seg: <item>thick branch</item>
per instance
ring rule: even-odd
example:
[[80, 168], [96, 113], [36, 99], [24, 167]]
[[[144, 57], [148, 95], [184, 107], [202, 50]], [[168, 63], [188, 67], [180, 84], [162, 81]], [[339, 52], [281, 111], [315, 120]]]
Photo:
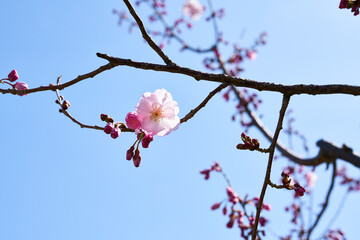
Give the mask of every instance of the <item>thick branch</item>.
[[270, 146], [270, 150], [268, 162], [267, 169], [263, 185], [258, 204], [257, 205], [257, 209], [255, 221], [252, 231], [252, 240], [255, 240], [257, 235], [257, 229], [263, 202], [268, 183], [271, 182], [270, 179], [272, 163], [275, 150], [276, 143], [278, 139], [280, 132], [282, 128], [283, 121], [285, 114], [287, 108], [290, 100], [291, 95], [284, 95], [283, 98], [282, 105], [280, 110], [279, 117], [275, 133]]
[[234, 77], [224, 74], [220, 74], [206, 73], [189, 68], [177, 66], [171, 66], [156, 64], [145, 62], [137, 62], [127, 59], [112, 57], [106, 54], [97, 53], [97, 57], [103, 58], [116, 65], [121, 66], [127, 66], [145, 70], [150, 70], [182, 74], [195, 78], [197, 80], [205, 80], [214, 82], [232, 84], [238, 87], [246, 87], [262, 91], [268, 91], [277, 92], [290, 95], [301, 94], [319, 95], [328, 94], [339, 94], [360, 95], [360, 86], [345, 85], [341, 84], [317, 85], [311, 84], [307, 85], [305, 84], [287, 85], [264, 82], [260, 82], [243, 78]]

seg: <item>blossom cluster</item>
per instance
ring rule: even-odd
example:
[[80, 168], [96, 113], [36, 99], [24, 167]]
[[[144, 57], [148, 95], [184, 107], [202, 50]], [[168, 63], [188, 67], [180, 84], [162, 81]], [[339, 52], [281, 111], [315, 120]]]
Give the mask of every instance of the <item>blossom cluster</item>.
[[304, 196], [305, 192], [306, 192], [305, 188], [301, 186], [298, 182], [296, 182], [293, 184], [292, 185], [292, 180], [290, 177], [290, 172], [286, 170], [285, 170], [281, 173], [282, 179], [282, 183], [285, 188], [289, 190], [294, 190], [295, 192], [295, 197]]
[[360, 0], [341, 0], [339, 6], [340, 9], [350, 9], [351, 7], [351, 12], [355, 13], [354, 14], [354, 16], [359, 15], [360, 11], [359, 9], [360, 7]]
[[[210, 178], [210, 172], [214, 171], [222, 174], [225, 178], [229, 184], [226, 188], [226, 192], [227, 198], [220, 202], [216, 202], [211, 206], [211, 210], [222, 208], [222, 214], [229, 217], [229, 219], [226, 225], [227, 228], [232, 228], [235, 224], [240, 230], [240, 236], [244, 239], [248, 239], [251, 235], [253, 227], [255, 223], [255, 217], [252, 213], [251, 215], [246, 208], [249, 204], [255, 207], [259, 204], [259, 198], [255, 197], [249, 200], [246, 195], [245, 198], [240, 198], [238, 194], [230, 185], [230, 183], [219, 164], [216, 162], [209, 168], [199, 172], [204, 175], [206, 180]], [[259, 217], [259, 223], [262, 228], [267, 224], [268, 220], [264, 217]], [[270, 211], [272, 207], [268, 204], [264, 203], [262, 205], [262, 210]], [[257, 232], [265, 236], [265, 230], [261, 230]]]
[[[9, 73], [7, 78], [0, 79], [0, 83], [7, 84], [11, 86], [12, 86], [13, 89], [21, 91], [22, 90], [26, 90], [28, 89], [28, 85], [26, 83], [22, 82], [17, 82], [13, 84], [10, 82], [14, 82], [18, 80], [19, 78], [17, 71], [14, 69]], [[22, 96], [27, 94], [20, 94], [20, 93], [17, 95]]]
[[101, 120], [107, 122], [107, 124], [104, 129], [105, 133], [110, 134], [113, 139], [117, 138], [121, 132], [121, 129], [126, 127], [135, 131], [137, 139], [127, 152], [126, 157], [127, 160], [133, 160], [135, 167], [140, 167], [141, 159], [139, 147], [141, 142], [143, 148], [148, 148], [150, 143], [155, 135], [161, 137], [169, 134], [180, 126], [180, 118], [178, 117], [179, 109], [177, 102], [172, 100], [172, 95], [164, 89], [158, 89], [153, 93], [147, 92], [143, 94], [135, 108], [135, 111], [127, 113], [125, 120], [126, 124], [120, 122], [114, 123], [114, 120], [105, 114], [101, 114]]
[[346, 167], [344, 166], [337, 170], [336, 175], [338, 177], [340, 177], [340, 185], [348, 186], [348, 192], [353, 192], [360, 191], [360, 179], [355, 179], [349, 176], [348, 176]]
[[247, 135], [243, 132], [241, 135], [241, 138], [243, 142], [243, 144], [239, 144], [235, 147], [238, 149], [242, 150], [247, 149], [251, 151], [258, 150], [260, 148], [260, 144], [258, 140], [259, 139], [253, 139]]

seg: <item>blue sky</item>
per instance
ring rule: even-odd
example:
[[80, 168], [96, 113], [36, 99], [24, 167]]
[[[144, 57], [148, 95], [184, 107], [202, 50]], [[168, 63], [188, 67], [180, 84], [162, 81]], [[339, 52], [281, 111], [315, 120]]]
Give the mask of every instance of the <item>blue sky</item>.
[[[104, 239], [235, 239], [240, 235], [237, 229], [226, 229], [227, 218], [209, 209], [212, 204], [224, 198], [226, 184], [220, 176], [213, 175], [209, 182], [204, 181], [199, 171], [218, 161], [231, 179], [234, 187], [240, 195], [259, 196], [268, 157], [260, 153], [237, 151], [235, 147], [243, 130], [238, 124], [231, 121], [235, 103], [226, 103], [219, 94], [212, 99], [207, 107], [169, 136], [155, 138], [149, 149], [142, 150], [142, 164], [137, 170], [125, 158], [125, 153], [135, 139], [135, 134], [123, 133], [116, 141], [99, 131], [80, 128], [58, 112], [55, 92], [43, 92], [21, 97], [1, 94], [0, 215], [0, 239], [12, 240], [27, 239], [41, 240]], [[260, 48], [258, 60], [244, 64], [246, 71], [242, 76], [255, 80], [289, 84], [317, 84], [338, 83], [358, 85], [359, 52], [356, 46], [360, 39], [360, 33], [356, 30], [359, 23], [359, 17], [355, 17], [348, 11], [338, 9], [339, 0], [289, 2], [262, 0], [257, 2], [241, 1], [216, 2], [214, 7], [225, 7], [226, 15], [220, 25], [226, 39], [246, 47], [263, 31], [269, 32], [268, 44]], [[14, 0], [0, 2], [0, 17], [2, 37], [0, 67], [0, 76], [6, 76], [14, 67], [19, 73], [20, 79], [32, 87], [54, 83], [60, 74], [65, 82], [92, 70], [107, 62], [96, 57], [96, 52], [142, 61], [161, 63], [161, 59], [144, 43], [138, 31], [128, 34], [126, 27], [119, 27], [113, 9], [126, 9], [122, 1], [34, 1]], [[162, 88], [167, 89], [179, 104], [181, 117], [203, 100], [218, 84], [202, 81], [198, 82], [185, 76], [119, 67], [73, 86], [61, 92], [71, 103], [70, 113], [84, 123], [101, 125], [100, 114], [107, 113], [119, 121], [123, 121], [127, 112], [133, 110], [142, 93]], [[295, 125], [308, 139], [311, 155], [317, 154], [316, 141], [323, 138], [341, 145], [345, 143], [360, 153], [359, 139], [360, 127], [359, 98], [341, 95], [323, 96], [310, 96], [302, 95], [291, 98], [290, 108], [294, 109]], [[265, 215], [271, 219], [270, 226], [275, 234], [285, 235], [290, 217], [282, 211], [291, 198], [289, 192], [269, 189], [265, 201], [273, 206], [273, 210]], [[334, 225], [345, 230], [349, 239], [357, 239], [357, 223], [351, 219], [360, 214], [358, 206], [359, 195], [355, 193], [349, 196], [343, 211]], [[282, 97], [275, 93], [260, 93], [264, 103], [259, 110], [269, 128], [274, 130]], [[165, 48], [165, 52], [178, 64], [202, 70], [202, 57], [188, 52], [181, 53], [177, 44], [173, 43]], [[208, 46], [214, 38], [210, 24], [195, 22], [193, 31], [183, 33], [195, 45]], [[321, 165], [317, 170], [319, 177], [314, 198], [315, 208], [324, 200], [324, 191], [328, 188], [330, 172]], [[345, 190], [337, 185], [325, 217], [331, 219]], [[180, 16], [183, 0], [169, 2], [171, 16]], [[287, 160], [281, 159], [275, 162], [272, 179], [277, 179]], [[254, 128], [249, 134], [260, 139], [264, 147], [269, 143]], [[139, 16], [146, 17], [149, 11], [145, 8], [139, 8]], [[351, 176], [358, 177], [359, 171], [349, 166]], [[295, 141], [295, 150], [301, 152], [300, 143]], [[266, 239], [277, 239], [270, 231]], [[287, 137], [282, 134], [281, 139], [286, 143]], [[230, 49], [222, 49], [226, 54]]]

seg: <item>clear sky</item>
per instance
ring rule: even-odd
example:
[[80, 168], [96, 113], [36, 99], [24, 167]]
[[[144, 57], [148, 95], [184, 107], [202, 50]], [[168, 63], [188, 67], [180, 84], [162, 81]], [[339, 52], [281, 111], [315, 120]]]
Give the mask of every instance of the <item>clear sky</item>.
[[[227, 217], [209, 210], [212, 204], [224, 198], [226, 184], [220, 176], [213, 175], [208, 182], [198, 172], [218, 160], [239, 194], [254, 197], [260, 193], [268, 157], [261, 153], [238, 151], [235, 147], [243, 130], [239, 123], [231, 121], [235, 103], [226, 103], [220, 94], [214, 97], [207, 107], [169, 136], [155, 138], [148, 149], [142, 150], [142, 162], [139, 169], [125, 159], [126, 152], [137, 136], [125, 132], [115, 141], [101, 131], [81, 129], [67, 118], [59, 113], [54, 91], [23, 96], [1, 95], [0, 106], [1, 111], [0, 200], [0, 240], [93, 240], [146, 239], [153, 240], [174, 239], [238, 239], [239, 229], [226, 229]], [[258, 60], [245, 63], [244, 77], [256, 80], [287, 84], [317, 84], [338, 83], [358, 85], [359, 57], [358, 45], [360, 38], [358, 28], [360, 17], [355, 17], [347, 10], [338, 9], [339, 0], [260, 1], [214, 1], [215, 8], [225, 7], [226, 15], [219, 25], [226, 39], [246, 47], [263, 31], [269, 32], [268, 44], [260, 48]], [[20, 79], [32, 87], [54, 83], [60, 74], [64, 82], [93, 70], [107, 62], [96, 57], [96, 52], [142, 61], [161, 63], [161, 59], [147, 46], [136, 29], [129, 35], [126, 26], [117, 26], [117, 16], [112, 13], [113, 9], [125, 9], [123, 2], [108, 0], [100, 1], [86, 0], [71, 1], [14, 0], [0, 2], [1, 46], [0, 77], [5, 77], [14, 67], [18, 71]], [[119, 121], [124, 121], [126, 113], [133, 110], [142, 93], [165, 87], [179, 104], [181, 117], [200, 103], [217, 84], [204, 81], [198, 82], [185, 76], [119, 67], [68, 88], [60, 93], [71, 103], [70, 112], [83, 123], [101, 125], [100, 114], [107, 113]], [[311, 156], [317, 153], [316, 141], [323, 138], [341, 145], [345, 143], [360, 153], [360, 98], [342, 95], [322, 96], [310, 96], [302, 95], [291, 98], [290, 108], [294, 109], [295, 127], [307, 137]], [[284, 207], [291, 200], [291, 192], [269, 189], [264, 201], [272, 205], [273, 210], [265, 215], [271, 220], [267, 239], [277, 239], [276, 234], [285, 235], [290, 227], [289, 222], [290, 216], [284, 212]], [[350, 240], [358, 238], [358, 222], [353, 220], [360, 214], [358, 193], [349, 196], [341, 214], [333, 226], [342, 228]], [[282, 97], [275, 93], [260, 93], [264, 102], [259, 111], [268, 127], [274, 130]], [[188, 52], [179, 52], [179, 44], [173, 43], [163, 49], [176, 63], [203, 71], [202, 57]], [[195, 23], [193, 30], [183, 35], [196, 45], [208, 46], [213, 39], [213, 29], [203, 18]], [[314, 212], [318, 211], [329, 183], [331, 173], [321, 166], [316, 171], [319, 176], [314, 198]], [[322, 224], [333, 215], [345, 190], [337, 185]], [[180, 16], [184, 0], [168, 0], [171, 18]], [[275, 162], [272, 179], [278, 179], [283, 166], [287, 164], [284, 158]], [[263, 147], [269, 144], [254, 128], [248, 134], [259, 139]], [[145, 6], [138, 10], [140, 16], [147, 18], [149, 11]], [[359, 177], [359, 171], [348, 165], [352, 177]], [[300, 142], [294, 141], [295, 149], [301, 153]], [[323, 231], [321, 227], [313, 236], [317, 236]], [[286, 143], [287, 137], [282, 135], [281, 139]]]

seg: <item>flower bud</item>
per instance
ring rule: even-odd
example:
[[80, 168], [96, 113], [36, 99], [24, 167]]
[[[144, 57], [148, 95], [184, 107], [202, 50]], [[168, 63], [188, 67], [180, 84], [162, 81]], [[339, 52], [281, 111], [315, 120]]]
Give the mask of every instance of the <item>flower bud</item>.
[[[22, 82], [17, 82], [14, 86], [13, 84], [13, 88], [17, 90], [26, 90], [28, 89], [28, 85], [26, 83]], [[21, 96], [22, 96], [27, 94], [17, 94]]]
[[110, 134], [112, 131], [114, 127], [114, 124], [110, 122], [108, 122], [104, 129], [104, 131], [106, 134]]
[[108, 115], [106, 114], [101, 114], [100, 117], [102, 121], [107, 121], [108, 117]]
[[154, 136], [150, 135], [147, 134], [142, 140], [142, 147], [144, 148], [148, 148], [150, 143], [151, 142], [153, 141], [153, 137]]
[[66, 100], [64, 102], [63, 100], [62, 108], [63, 110], [67, 110], [70, 106], [70, 102]]
[[138, 114], [135, 112], [129, 112], [126, 117], [125, 120], [128, 127], [128, 128], [132, 129], [136, 129], [140, 128], [141, 124], [138, 118]]
[[14, 82], [14, 81], [18, 80], [19, 76], [18, 78], [18, 74], [16, 70], [15, 69], [13, 70], [9, 73], [8, 78], [10, 82]]
[[218, 202], [216, 203], [211, 206], [211, 210], [215, 210], [219, 208], [221, 204], [221, 203]]
[[131, 146], [131, 148], [127, 150], [126, 156], [126, 160], [130, 160], [129, 161], [133, 158], [134, 154], [134, 146]]
[[133, 157], [133, 162], [135, 167], [139, 167], [140, 163], [141, 163], [141, 159], [140, 152], [137, 148], [135, 151], [135, 155]]
[[115, 139], [119, 136], [121, 132], [120, 128], [116, 127], [114, 127], [111, 132], [111, 136], [114, 140]]

